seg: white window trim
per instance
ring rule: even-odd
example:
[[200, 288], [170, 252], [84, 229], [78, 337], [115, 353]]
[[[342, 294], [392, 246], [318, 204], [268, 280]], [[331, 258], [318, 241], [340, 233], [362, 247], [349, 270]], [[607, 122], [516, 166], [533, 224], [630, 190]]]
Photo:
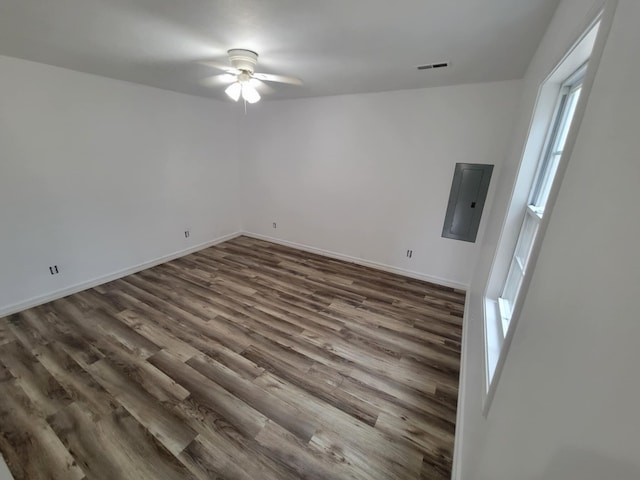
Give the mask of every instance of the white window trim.
[[[523, 279], [519, 294], [519, 299], [515, 303], [507, 331], [503, 332], [503, 324], [497, 298], [491, 298], [485, 291], [484, 302], [485, 371], [485, 382], [483, 416], [488, 415], [517, 325], [541, 246], [568, 162], [571, 157], [576, 138], [580, 127], [588, 99], [610, 29], [618, 0], [609, 0], [605, 6], [586, 27], [572, 47], [546, 78], [539, 89], [534, 115], [537, 113], [538, 106], [543, 88], [555, 86], [556, 98], [559, 94], [561, 85], [569, 75], [588, 59], [589, 63], [583, 82], [582, 91], [573, 119], [572, 123], [550, 192], [544, 217], [540, 221], [539, 232], [531, 249], [530, 260], [532, 267]], [[585, 42], [591, 42], [592, 48], [585, 50]], [[556, 113], [555, 107], [547, 121]], [[503, 285], [507, 273], [500, 281]], [[498, 245], [503, 241], [502, 234]], [[594, 30], [597, 34], [594, 41]], [[494, 275], [493, 268], [490, 277]], [[547, 135], [544, 143], [546, 147]], [[520, 232], [518, 228], [516, 237]]]
[[[572, 127], [575, 116], [572, 112], [573, 99], [572, 95], [582, 87], [587, 66], [586, 61], [571, 75], [566, 79], [560, 87], [553, 113], [553, 117], [546, 134], [546, 139], [536, 168], [532, 185], [522, 218], [517, 241], [510, 262], [510, 266], [499, 297], [497, 301], [501, 320], [501, 333], [503, 337], [507, 334], [509, 326], [519, 303], [523, 301], [522, 286], [526, 277], [531, 276], [533, 247], [541, 234], [541, 225], [551, 189], [557, 175], [557, 168], [552, 167], [553, 157], [559, 154], [559, 162], [564, 154], [564, 144], [559, 146], [562, 137], [567, 137], [567, 126]], [[504, 297], [509, 290], [513, 296]], [[551, 179], [551, 185], [546, 184]], [[541, 196], [546, 197], [542, 201]]]

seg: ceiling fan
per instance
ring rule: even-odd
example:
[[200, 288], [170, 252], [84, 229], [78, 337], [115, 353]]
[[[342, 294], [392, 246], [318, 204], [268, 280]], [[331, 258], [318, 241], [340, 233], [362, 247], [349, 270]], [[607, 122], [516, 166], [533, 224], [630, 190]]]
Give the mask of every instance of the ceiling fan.
[[224, 91], [233, 101], [237, 101], [242, 97], [247, 103], [255, 103], [259, 101], [261, 97], [256, 87], [263, 85], [263, 82], [275, 82], [301, 86], [303, 83], [300, 79], [293, 77], [255, 72], [255, 68], [258, 58], [258, 54], [254, 51], [243, 49], [229, 49], [228, 54], [231, 67], [214, 62], [209, 61], [201, 62], [205, 65], [210, 66], [227, 72], [204, 79], [203, 82], [206, 86], [212, 86], [230, 84]]

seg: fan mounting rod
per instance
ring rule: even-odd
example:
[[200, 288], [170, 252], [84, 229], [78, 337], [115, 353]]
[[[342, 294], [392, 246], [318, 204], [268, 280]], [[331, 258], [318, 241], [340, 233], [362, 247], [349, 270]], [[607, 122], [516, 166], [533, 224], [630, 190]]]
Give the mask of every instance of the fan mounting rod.
[[243, 49], [231, 49], [227, 51], [230, 61], [234, 68], [248, 73], [253, 74], [255, 70], [255, 65], [257, 64], [258, 54], [254, 51]]

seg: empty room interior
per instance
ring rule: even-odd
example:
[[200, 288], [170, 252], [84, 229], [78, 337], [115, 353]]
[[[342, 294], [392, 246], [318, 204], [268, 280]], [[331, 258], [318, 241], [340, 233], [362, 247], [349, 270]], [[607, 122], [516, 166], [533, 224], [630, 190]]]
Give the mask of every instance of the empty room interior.
[[624, 217], [619, 209], [637, 205], [640, 180], [640, 3], [635, 0], [339, 1], [241, 0], [0, 0], [0, 480], [80, 479], [377, 480], [631, 480], [640, 478], [640, 318], [634, 305], [640, 294], [640, 216]]

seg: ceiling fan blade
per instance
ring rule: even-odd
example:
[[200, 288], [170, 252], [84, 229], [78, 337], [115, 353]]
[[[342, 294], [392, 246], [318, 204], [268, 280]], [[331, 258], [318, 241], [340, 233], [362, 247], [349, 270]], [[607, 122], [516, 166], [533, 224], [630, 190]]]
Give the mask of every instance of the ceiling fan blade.
[[263, 73], [254, 73], [253, 78], [264, 81], [275, 82], [301, 86], [304, 83], [300, 79], [293, 77], [278, 75]]
[[253, 86], [260, 92], [264, 94], [269, 94], [274, 93], [275, 90], [270, 86], [262, 81], [255, 78], [250, 78], [252, 79], [248, 82]]
[[203, 86], [208, 87], [214, 87], [229, 84], [233, 82], [237, 81], [237, 76], [228, 73], [219, 74], [201, 79], [199, 83]]
[[242, 72], [240, 70], [230, 66], [226, 64], [213, 61], [199, 61], [198, 63], [202, 65], [218, 69], [226, 72], [230, 74], [236, 75]]

